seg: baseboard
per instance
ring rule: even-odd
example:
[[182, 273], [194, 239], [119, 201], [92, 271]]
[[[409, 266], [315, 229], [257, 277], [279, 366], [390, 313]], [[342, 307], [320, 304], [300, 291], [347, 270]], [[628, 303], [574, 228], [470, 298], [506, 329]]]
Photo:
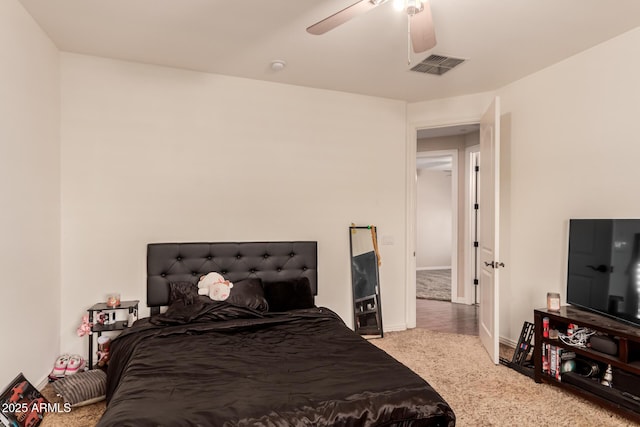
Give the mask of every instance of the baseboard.
[[49, 378], [47, 373], [35, 386], [37, 390], [42, 391], [42, 390], [49, 382], [48, 380]]
[[430, 267], [417, 267], [416, 269], [417, 271], [436, 270], [444, 270], [449, 269], [449, 270], [453, 267], [449, 266], [434, 266]]
[[383, 325], [383, 331], [386, 332], [396, 332], [403, 331], [407, 330], [407, 326], [404, 324], [397, 324], [395, 325]]
[[510, 347], [515, 348], [517, 344], [517, 342], [502, 336], [500, 337], [499, 338], [499, 343], [503, 344]]

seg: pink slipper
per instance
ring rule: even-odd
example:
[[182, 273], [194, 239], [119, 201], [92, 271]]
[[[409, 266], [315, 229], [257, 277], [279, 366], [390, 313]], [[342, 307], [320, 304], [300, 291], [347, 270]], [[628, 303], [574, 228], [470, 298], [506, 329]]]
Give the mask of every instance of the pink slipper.
[[70, 356], [65, 372], [65, 376], [74, 374], [80, 371], [84, 368], [85, 364], [85, 360], [80, 356], [76, 354]]
[[54, 367], [50, 375], [51, 376], [60, 378], [65, 376], [65, 372], [67, 368], [69, 361], [70, 355], [65, 353], [59, 356], [54, 363]]

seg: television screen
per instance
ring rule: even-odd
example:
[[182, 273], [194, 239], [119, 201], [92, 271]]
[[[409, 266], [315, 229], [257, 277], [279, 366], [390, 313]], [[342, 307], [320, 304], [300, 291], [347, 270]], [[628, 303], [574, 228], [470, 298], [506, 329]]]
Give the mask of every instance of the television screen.
[[616, 318], [640, 326], [640, 219], [571, 219], [569, 226], [569, 247], [568, 264], [567, 303]]

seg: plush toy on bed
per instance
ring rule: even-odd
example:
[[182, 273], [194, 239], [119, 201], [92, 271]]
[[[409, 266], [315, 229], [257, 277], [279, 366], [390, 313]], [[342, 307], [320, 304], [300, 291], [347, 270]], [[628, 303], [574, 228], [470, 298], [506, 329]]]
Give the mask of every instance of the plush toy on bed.
[[225, 280], [223, 276], [216, 272], [211, 272], [201, 277], [198, 283], [198, 294], [209, 296], [212, 300], [223, 301], [229, 297], [230, 291], [234, 284], [229, 281]]
[[220, 274], [216, 272], [211, 272], [207, 274], [202, 276], [201, 276], [197, 286], [198, 286], [198, 294], [202, 295], [209, 296], [209, 287], [215, 283], [223, 282], [225, 281], [224, 277]]

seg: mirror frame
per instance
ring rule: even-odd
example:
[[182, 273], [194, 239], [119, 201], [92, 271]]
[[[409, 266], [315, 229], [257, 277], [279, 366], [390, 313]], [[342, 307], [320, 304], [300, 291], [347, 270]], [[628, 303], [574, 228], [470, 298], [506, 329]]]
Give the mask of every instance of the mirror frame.
[[[379, 265], [381, 264], [377, 241], [377, 229], [374, 225], [362, 226], [356, 226], [352, 224], [349, 229], [351, 278], [352, 290], [353, 324], [355, 332], [361, 335], [383, 337], [382, 317], [380, 287]], [[366, 267], [371, 270], [365, 276], [366, 281], [374, 280], [373, 287], [373, 293], [368, 295], [358, 295], [356, 292], [356, 284], [363, 275], [361, 270], [356, 264], [355, 257], [368, 254], [373, 253], [373, 261], [370, 256], [363, 258], [366, 263]], [[372, 250], [354, 255], [354, 234], [362, 230], [368, 230], [371, 237], [371, 241]]]

